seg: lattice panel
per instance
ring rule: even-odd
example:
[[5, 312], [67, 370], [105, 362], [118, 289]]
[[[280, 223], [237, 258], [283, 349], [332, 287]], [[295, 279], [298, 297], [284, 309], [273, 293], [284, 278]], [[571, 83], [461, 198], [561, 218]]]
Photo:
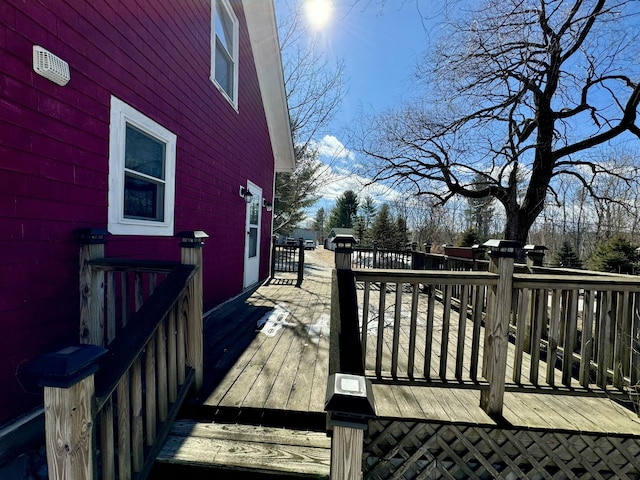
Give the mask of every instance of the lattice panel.
[[363, 458], [364, 479], [492, 479], [496, 478], [513, 479], [640, 479], [640, 439], [611, 435], [606, 436], [540, 431], [505, 429], [456, 425], [445, 425], [385, 420], [374, 420], [369, 423], [369, 434], [365, 438], [365, 452]]

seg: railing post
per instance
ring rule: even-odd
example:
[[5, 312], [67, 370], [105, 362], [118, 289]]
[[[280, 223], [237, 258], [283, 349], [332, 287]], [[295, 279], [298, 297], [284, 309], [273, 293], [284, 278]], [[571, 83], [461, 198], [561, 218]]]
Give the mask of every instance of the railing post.
[[87, 229], [77, 229], [76, 234], [80, 240], [79, 263], [80, 322], [79, 331], [79, 343], [103, 346], [104, 342], [104, 272], [91, 268], [90, 261], [95, 259], [104, 258], [104, 246], [106, 242], [107, 231], [103, 229]]
[[299, 250], [298, 257], [298, 265], [297, 278], [296, 287], [301, 287], [303, 281], [304, 275], [304, 238], [300, 237], [298, 241], [298, 246]]
[[273, 234], [272, 238], [271, 251], [270, 272], [270, 277], [271, 279], [275, 278], [276, 264], [276, 246], [277, 236]]
[[[353, 247], [356, 243], [355, 238], [351, 235], [341, 235], [343, 234], [334, 236], [332, 241], [335, 245], [335, 268], [339, 270], [351, 270]], [[375, 258], [375, 241], [374, 243], [374, 260]], [[375, 265], [375, 259], [374, 261], [374, 267]]]
[[368, 420], [375, 416], [371, 384], [365, 377], [359, 329], [356, 293], [351, 260], [355, 238], [350, 235], [338, 235], [332, 240], [336, 244], [335, 255], [336, 266], [332, 276], [329, 376], [325, 401], [325, 408], [329, 416], [329, 424], [332, 429], [331, 473], [329, 477], [333, 480], [358, 480], [362, 478], [362, 460], [364, 433], [368, 428]]
[[512, 303], [514, 262], [519, 245], [516, 241], [502, 240], [489, 240], [483, 245], [489, 248], [490, 261], [489, 272], [499, 274], [498, 285], [490, 289], [490, 296], [485, 327], [485, 340], [483, 366], [483, 373], [490, 387], [481, 391], [480, 405], [491, 417], [498, 417], [502, 416], [508, 346], [509, 324]]
[[194, 384], [196, 391], [201, 388], [203, 380], [203, 328], [202, 263], [202, 248], [204, 244], [204, 239], [209, 237], [204, 231], [180, 231], [176, 236], [180, 238], [181, 256], [181, 264], [196, 265], [197, 269], [191, 282], [188, 294], [189, 311], [187, 322], [187, 333], [186, 346], [187, 364], [195, 370]]
[[372, 387], [369, 381], [362, 375], [336, 373], [328, 378], [325, 409], [329, 414], [329, 422], [333, 430], [331, 450], [331, 457], [330, 476], [331, 480], [360, 480], [362, 476], [362, 460], [364, 433], [368, 428], [369, 419], [375, 417], [374, 404], [372, 394]]
[[93, 345], [78, 345], [64, 348], [55, 352], [44, 355], [35, 360], [29, 367], [30, 372], [38, 376], [38, 384], [44, 388], [45, 439], [48, 473], [50, 480], [91, 480], [97, 478], [95, 446], [94, 402], [95, 398], [94, 375], [97, 370], [96, 360], [107, 352], [103, 348]]
[[545, 251], [549, 249], [542, 245], [524, 245], [523, 249], [525, 253], [527, 267], [530, 269], [535, 266], [542, 267], [545, 255]]

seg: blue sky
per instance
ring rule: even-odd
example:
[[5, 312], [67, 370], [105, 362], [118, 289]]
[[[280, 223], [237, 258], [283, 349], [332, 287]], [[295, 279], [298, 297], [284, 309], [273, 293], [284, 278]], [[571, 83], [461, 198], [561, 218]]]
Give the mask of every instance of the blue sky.
[[[415, 64], [427, 46], [429, 36], [425, 29], [434, 28], [432, 21], [437, 15], [432, 8], [440, 2], [435, 1], [405, 0], [332, 0], [333, 11], [328, 23], [319, 32], [309, 28], [309, 35], [319, 35], [327, 59], [332, 62], [345, 61], [345, 83], [348, 91], [340, 109], [327, 130], [318, 140], [320, 152], [329, 152], [342, 149], [342, 159], [334, 164], [332, 173], [333, 181], [321, 190], [323, 199], [307, 213], [313, 218], [317, 209], [321, 207], [328, 211], [333, 207], [336, 197], [348, 189], [360, 191], [359, 178], [349, 172], [349, 163], [358, 161], [357, 154], [350, 150], [348, 143], [348, 129], [364, 114], [383, 111], [399, 103], [411, 88], [411, 78]], [[393, 192], [381, 187], [369, 191], [379, 203], [393, 198]], [[282, 8], [283, 0], [276, 0], [276, 8]], [[417, 9], [426, 9], [428, 4], [431, 11]], [[334, 155], [326, 155], [327, 160]]]

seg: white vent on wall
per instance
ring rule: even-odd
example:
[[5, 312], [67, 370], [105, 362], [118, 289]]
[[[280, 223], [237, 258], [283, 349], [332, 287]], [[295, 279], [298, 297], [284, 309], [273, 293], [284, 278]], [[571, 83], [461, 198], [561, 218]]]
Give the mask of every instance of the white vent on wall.
[[68, 63], [40, 46], [34, 45], [33, 48], [33, 68], [36, 73], [62, 86], [66, 85], [70, 79], [70, 73]]

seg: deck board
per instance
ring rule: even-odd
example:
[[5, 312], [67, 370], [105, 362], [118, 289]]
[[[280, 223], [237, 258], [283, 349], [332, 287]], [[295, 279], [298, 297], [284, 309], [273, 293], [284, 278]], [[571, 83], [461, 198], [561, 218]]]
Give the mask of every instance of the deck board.
[[[295, 279], [276, 280], [260, 287], [234, 310], [212, 312], [210, 322], [228, 325], [235, 317], [256, 323], [256, 315], [247, 315], [242, 309], [253, 309], [261, 314], [269, 313], [279, 306], [288, 310], [287, 324], [273, 336], [253, 331], [246, 348], [227, 373], [200, 403], [210, 408], [257, 409], [323, 414], [328, 366], [328, 317], [330, 310], [331, 268], [325, 255], [333, 255], [320, 249], [307, 255], [310, 267], [301, 288], [294, 287]], [[465, 326], [465, 347], [462, 380], [455, 379], [457, 333], [459, 322], [457, 311], [451, 314], [449, 329], [447, 359], [447, 380], [443, 385], [433, 384], [427, 387], [408, 383], [407, 365], [410, 316], [402, 314], [401, 322], [397, 380], [390, 376], [393, 331], [394, 303], [395, 292], [387, 285], [383, 378], [374, 382], [374, 398], [378, 415], [385, 418], [404, 417], [420, 420], [477, 425], [498, 425], [479, 407], [480, 390], [485, 384], [478, 371], [478, 383], [471, 380], [470, 352], [473, 336], [473, 324], [469, 319]], [[608, 398], [605, 392], [597, 389], [585, 390], [574, 380], [571, 390], [565, 387], [536, 390], [528, 379], [531, 361], [528, 355], [524, 356], [521, 380], [517, 385], [512, 381], [513, 361], [510, 353], [507, 374], [503, 421], [515, 428], [534, 429], [553, 429], [580, 432], [612, 432], [640, 436], [640, 421], [636, 415]], [[366, 369], [371, 376], [375, 371], [374, 353], [378, 324], [377, 300], [379, 292], [372, 286], [368, 328], [368, 346], [366, 354]], [[422, 307], [426, 301], [421, 295], [417, 320], [416, 353], [414, 362], [416, 379], [423, 377], [424, 350], [427, 320]], [[433, 379], [437, 377], [440, 360], [442, 306], [437, 304], [433, 333], [433, 353], [429, 367]], [[209, 326], [207, 335], [234, 335], [234, 329], [226, 327], [218, 329]], [[539, 382], [545, 384], [546, 363], [540, 361]], [[558, 369], [555, 384], [561, 386], [561, 373]], [[406, 292], [402, 295], [403, 301], [410, 301], [412, 296]], [[206, 341], [212, 345], [223, 341], [219, 339]], [[245, 325], [244, 329], [249, 331], [256, 326]]]
[[187, 464], [193, 466], [217, 467], [239, 471], [246, 471], [248, 475], [262, 472], [282, 475], [283, 473], [294, 474], [299, 478], [328, 478], [330, 465], [330, 439], [321, 433], [242, 425], [233, 425], [182, 421], [175, 424], [168, 439], [158, 457], [158, 461], [163, 464]]

